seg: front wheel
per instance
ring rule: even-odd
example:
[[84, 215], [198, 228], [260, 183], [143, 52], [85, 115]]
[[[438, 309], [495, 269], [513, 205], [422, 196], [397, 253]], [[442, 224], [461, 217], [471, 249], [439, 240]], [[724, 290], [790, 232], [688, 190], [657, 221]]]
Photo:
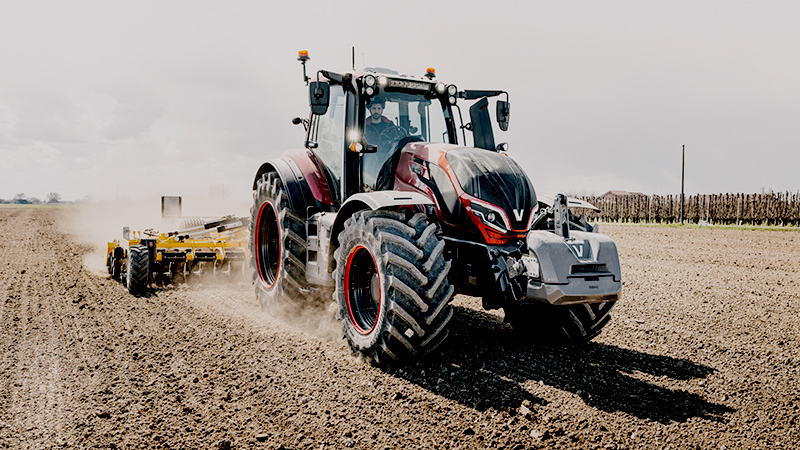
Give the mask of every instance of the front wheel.
[[336, 267], [334, 275], [339, 316], [342, 323], [343, 334], [352, 350], [377, 365], [406, 364], [428, 355], [448, 337], [447, 327], [453, 313], [449, 302], [455, 292], [447, 278], [451, 264], [443, 258], [444, 243], [437, 235], [437, 225], [428, 223], [424, 214], [405, 214], [400, 211], [361, 211], [348, 218], [339, 237], [340, 247], [335, 251]]
[[558, 345], [572, 345], [586, 343], [598, 335], [611, 318], [610, 311], [616, 302], [604, 302], [567, 305], [536, 304], [518, 305], [505, 308], [506, 319], [511, 325], [514, 333], [520, 340], [538, 343]]

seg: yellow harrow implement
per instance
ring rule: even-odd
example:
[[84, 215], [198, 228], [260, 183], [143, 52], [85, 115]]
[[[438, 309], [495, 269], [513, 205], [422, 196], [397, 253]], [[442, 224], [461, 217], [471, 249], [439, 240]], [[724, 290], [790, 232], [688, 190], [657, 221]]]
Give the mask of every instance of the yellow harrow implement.
[[163, 233], [150, 229], [142, 231], [132, 231], [127, 227], [123, 227], [123, 238], [108, 243], [106, 261], [109, 274], [115, 279], [123, 281], [131, 293], [140, 294], [152, 285], [162, 285], [185, 282], [195, 279], [201, 280], [210, 277], [219, 278], [223, 277], [230, 278], [242, 277], [247, 269], [248, 253], [247, 246], [249, 219], [232, 216], [226, 216], [212, 221], [200, 221], [196, 224], [177, 231]]

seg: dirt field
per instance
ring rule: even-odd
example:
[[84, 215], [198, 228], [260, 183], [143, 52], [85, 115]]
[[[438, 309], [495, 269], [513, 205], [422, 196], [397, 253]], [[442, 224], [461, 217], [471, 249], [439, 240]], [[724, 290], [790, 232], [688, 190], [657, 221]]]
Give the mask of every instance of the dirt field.
[[373, 368], [350, 356], [329, 313], [307, 314], [290, 324], [260, 313], [249, 285], [182, 287], [134, 299], [120, 284], [80, 264], [93, 247], [66, 233], [64, 225], [76, 209], [0, 208], [0, 448], [14, 448], [333, 449], [566, 448], [797, 448], [800, 441], [800, 314], [800, 237], [799, 233], [605, 226], [603, 230], [617, 241], [623, 265], [624, 297], [615, 308], [613, 321], [593, 343], [579, 350], [516, 346], [500, 316], [479, 310], [474, 299], [458, 297], [449, 346], [430, 364], [390, 373]]

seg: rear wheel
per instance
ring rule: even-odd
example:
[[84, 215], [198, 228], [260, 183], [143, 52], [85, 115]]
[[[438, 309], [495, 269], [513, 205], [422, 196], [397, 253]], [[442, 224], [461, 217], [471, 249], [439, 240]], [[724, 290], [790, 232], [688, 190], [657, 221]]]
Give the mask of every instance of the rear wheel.
[[454, 291], [447, 278], [450, 266], [443, 256], [444, 242], [437, 237], [437, 225], [428, 223], [423, 213], [409, 216], [399, 211], [360, 211], [348, 218], [339, 237], [340, 247], [335, 251], [336, 269], [334, 274], [338, 304], [338, 314], [341, 318], [343, 334], [352, 350], [361, 354], [370, 361], [380, 365], [405, 364], [430, 354], [448, 337], [447, 327], [453, 313], [449, 303]]
[[254, 196], [254, 203], [251, 209], [251, 217], [249, 245], [256, 294], [263, 309], [271, 310], [279, 309], [290, 303], [306, 301], [311, 290], [305, 278], [306, 242], [305, 220], [290, 209], [284, 194], [283, 185], [276, 172], [268, 172], [258, 181]]
[[143, 293], [147, 289], [149, 274], [149, 254], [146, 246], [142, 245], [134, 245], [129, 248], [127, 269], [126, 276], [126, 285], [130, 293], [135, 295]]
[[598, 335], [611, 318], [610, 312], [615, 302], [604, 302], [567, 305], [531, 304], [505, 308], [506, 319], [511, 325], [516, 336], [524, 341], [548, 344], [563, 345], [570, 345], [586, 343]]

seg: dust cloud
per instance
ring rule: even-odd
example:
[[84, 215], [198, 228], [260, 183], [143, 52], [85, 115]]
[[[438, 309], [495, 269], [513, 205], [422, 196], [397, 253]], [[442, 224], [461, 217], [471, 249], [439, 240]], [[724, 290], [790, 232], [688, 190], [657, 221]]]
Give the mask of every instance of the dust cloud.
[[[174, 295], [187, 302], [209, 310], [214, 314], [243, 319], [256, 328], [264, 324], [279, 322], [297, 330], [332, 342], [341, 341], [341, 325], [335, 317], [336, 305], [329, 291], [318, 293], [304, 305], [287, 301], [278, 308], [262, 308], [255, 296], [253, 281], [253, 271], [248, 260], [242, 265], [233, 267], [232, 275], [214, 273], [211, 264], [204, 266], [203, 273], [190, 276], [186, 283], [153, 287], [165, 295]], [[183, 215], [179, 218], [161, 218], [161, 197], [153, 196], [140, 200], [112, 201], [99, 201], [63, 207], [61, 217], [61, 229], [71, 235], [76, 241], [89, 246], [91, 251], [85, 254], [82, 262], [87, 271], [97, 276], [108, 277], [106, 259], [108, 242], [122, 239], [123, 227], [138, 231], [153, 229], [161, 232], [179, 230], [185, 219], [198, 218], [209, 220], [228, 215], [232, 215], [249, 218], [250, 202], [214, 202], [202, 197], [182, 196]]]
[[162, 232], [179, 230], [184, 219], [193, 218], [212, 219], [227, 215], [249, 217], [249, 202], [238, 201], [232, 202], [211, 201], [207, 197], [195, 196], [182, 196], [183, 214], [177, 218], [161, 218], [161, 196], [153, 196], [140, 200], [102, 201], [78, 204], [64, 208], [62, 229], [70, 234], [80, 243], [90, 245], [93, 250], [84, 256], [83, 265], [94, 274], [101, 275], [106, 274], [106, 253], [108, 243], [122, 238], [124, 226], [139, 232], [149, 229]]
[[336, 318], [337, 304], [329, 291], [317, 292], [306, 303], [284, 302], [278, 307], [265, 308], [264, 313], [283, 322], [314, 336], [332, 341], [340, 341], [343, 337], [341, 324]]

